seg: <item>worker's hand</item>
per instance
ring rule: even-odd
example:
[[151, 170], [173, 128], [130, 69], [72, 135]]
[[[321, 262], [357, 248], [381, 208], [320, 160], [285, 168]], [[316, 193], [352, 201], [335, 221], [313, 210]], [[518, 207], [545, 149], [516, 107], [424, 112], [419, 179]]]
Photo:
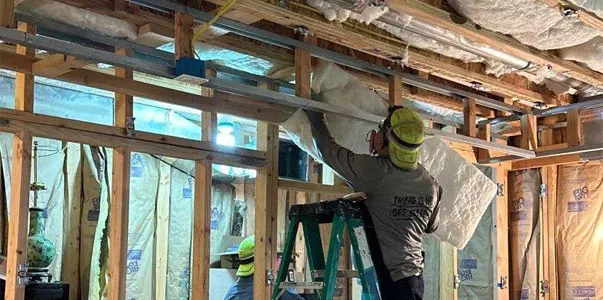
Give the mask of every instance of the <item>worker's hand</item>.
[[354, 193], [345, 195], [342, 199], [348, 201], [361, 201], [366, 199], [367, 197], [367, 195], [363, 192], [358, 192]]

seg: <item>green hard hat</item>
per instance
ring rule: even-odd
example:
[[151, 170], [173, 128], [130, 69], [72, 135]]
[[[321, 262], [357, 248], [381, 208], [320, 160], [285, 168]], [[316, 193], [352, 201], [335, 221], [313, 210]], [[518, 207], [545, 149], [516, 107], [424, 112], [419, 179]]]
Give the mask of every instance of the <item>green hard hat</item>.
[[241, 263], [238, 268], [236, 275], [239, 276], [249, 276], [253, 275], [254, 271], [254, 262], [253, 262], [255, 247], [255, 236], [253, 235], [244, 239], [240, 244], [238, 250], [238, 256]]

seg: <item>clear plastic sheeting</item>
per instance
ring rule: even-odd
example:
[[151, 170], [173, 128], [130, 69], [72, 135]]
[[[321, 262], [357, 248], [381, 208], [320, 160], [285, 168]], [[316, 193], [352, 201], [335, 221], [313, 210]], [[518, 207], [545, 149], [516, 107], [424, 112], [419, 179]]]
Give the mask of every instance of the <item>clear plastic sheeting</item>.
[[[496, 193], [496, 185], [475, 167], [468, 163], [447, 144], [437, 137], [433, 137], [426, 140], [421, 149], [420, 161], [437, 180], [443, 188], [444, 192], [442, 201], [440, 205], [441, 219], [440, 226], [434, 234], [441, 240], [446, 241], [459, 248], [463, 248], [471, 237], [482, 215]], [[343, 71], [334, 64], [321, 62], [313, 72], [312, 90], [318, 94], [316, 100], [346, 108], [349, 115], [361, 111], [383, 116], [387, 115], [387, 103], [375, 93], [371, 91], [356, 78]], [[376, 124], [349, 119], [335, 115], [326, 114], [326, 121], [333, 138], [341, 145], [359, 154], [368, 154], [367, 143], [365, 139], [367, 132], [376, 128]], [[283, 124], [292, 141], [315, 158], [319, 157], [313, 143], [310, 124], [304, 112], [300, 110]]]
[[560, 295], [560, 299], [602, 299], [603, 294], [603, 164], [600, 160], [574, 165], [563, 165], [558, 167], [557, 205], [555, 226], [556, 230], [555, 240], [557, 247], [557, 255]]
[[596, 30], [582, 23], [578, 18], [564, 17], [558, 9], [552, 8], [540, 1], [530, 0], [451, 0], [447, 2], [455, 11], [487, 29], [511, 35], [524, 44], [530, 45], [543, 50], [569, 47], [584, 43], [601, 34]]
[[526, 299], [533, 300], [538, 298], [538, 243], [540, 235], [539, 224], [540, 191], [541, 177], [538, 169], [529, 169], [509, 173], [509, 236], [510, 276], [510, 299]]

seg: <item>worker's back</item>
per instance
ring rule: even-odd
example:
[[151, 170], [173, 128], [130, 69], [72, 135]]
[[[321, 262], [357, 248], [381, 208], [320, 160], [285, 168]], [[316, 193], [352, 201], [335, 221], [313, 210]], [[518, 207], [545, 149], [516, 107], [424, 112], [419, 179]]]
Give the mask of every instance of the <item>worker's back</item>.
[[381, 178], [375, 186], [366, 191], [367, 197], [365, 204], [372, 218], [372, 222], [379, 242], [384, 263], [394, 281], [407, 277], [420, 274], [423, 268], [422, 237], [426, 231], [438, 199], [438, 185], [433, 177], [420, 164], [415, 170], [406, 170], [396, 167], [386, 158], [381, 158], [379, 164], [386, 167], [376, 172], [382, 174], [372, 174]]

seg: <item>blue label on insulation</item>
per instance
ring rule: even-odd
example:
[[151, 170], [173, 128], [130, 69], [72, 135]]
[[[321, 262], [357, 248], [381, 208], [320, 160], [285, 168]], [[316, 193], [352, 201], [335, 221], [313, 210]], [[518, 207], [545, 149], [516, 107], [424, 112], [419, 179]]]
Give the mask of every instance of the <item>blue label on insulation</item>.
[[522, 289], [521, 292], [520, 299], [529, 299], [529, 289]]
[[515, 212], [511, 212], [511, 221], [515, 221], [526, 220], [528, 219], [528, 212], [526, 211], [519, 211]]
[[572, 296], [575, 297], [596, 297], [595, 288], [594, 286], [574, 286], [576, 287], [572, 287]]
[[571, 202], [568, 202], [568, 212], [580, 212], [588, 210], [589, 206], [589, 203], [586, 201], [575, 201]]
[[129, 250], [127, 255], [127, 259], [130, 260], [141, 260], [142, 254], [142, 250]]
[[478, 263], [477, 259], [463, 259], [461, 262], [461, 268], [466, 269], [477, 269], [477, 263]]
[[182, 197], [186, 199], [191, 199], [192, 197], [192, 189], [190, 188], [183, 188], [182, 193]]

